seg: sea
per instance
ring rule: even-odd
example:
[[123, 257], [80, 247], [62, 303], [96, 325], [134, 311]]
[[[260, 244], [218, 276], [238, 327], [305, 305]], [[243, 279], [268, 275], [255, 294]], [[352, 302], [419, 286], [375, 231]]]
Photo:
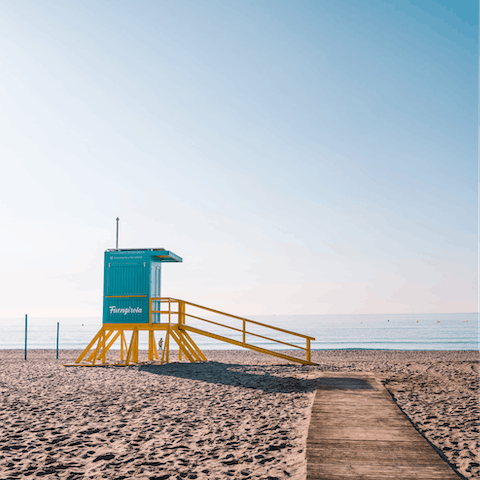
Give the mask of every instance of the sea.
[[[394, 350], [479, 350], [479, 313], [449, 313], [447, 314], [389, 314], [335, 315], [272, 315], [250, 316], [248, 319], [282, 329], [296, 332], [315, 338], [311, 343], [311, 349], [316, 350], [345, 349], [350, 350], [367, 350], [371, 349]], [[55, 349], [57, 345], [57, 328], [59, 349], [84, 349], [103, 325], [100, 317], [79, 317], [45, 318], [29, 316], [27, 326], [27, 349]], [[305, 339], [254, 324], [247, 323], [246, 342], [260, 347], [277, 350], [291, 349], [306, 346]], [[25, 349], [25, 317], [17, 318], [0, 318], [0, 349]], [[237, 340], [242, 341], [242, 332], [228, 329], [189, 318], [189, 323], [202, 329]], [[210, 350], [239, 349], [239, 347], [207, 337], [191, 334], [201, 349]], [[139, 348], [147, 350], [147, 332], [141, 332], [139, 340]], [[231, 319], [230, 327], [242, 329], [242, 321]], [[213, 321], [220, 322], [218, 316], [207, 317]], [[262, 337], [275, 338], [274, 342]]]

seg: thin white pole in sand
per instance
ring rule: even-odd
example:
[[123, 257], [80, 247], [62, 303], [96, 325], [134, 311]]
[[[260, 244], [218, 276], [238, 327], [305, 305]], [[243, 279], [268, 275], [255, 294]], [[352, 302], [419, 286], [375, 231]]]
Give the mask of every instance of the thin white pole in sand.
[[27, 313], [25, 316], [25, 348], [24, 359], [27, 360]]

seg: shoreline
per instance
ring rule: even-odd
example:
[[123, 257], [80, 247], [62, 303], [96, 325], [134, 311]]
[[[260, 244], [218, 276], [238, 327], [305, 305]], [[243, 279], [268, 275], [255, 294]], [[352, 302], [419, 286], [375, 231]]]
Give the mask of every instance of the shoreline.
[[[480, 353], [480, 349], [402, 349], [361, 348], [346, 347], [348, 348], [311, 348], [311, 352], [325, 352], [348, 351], [363, 351], [386, 352], [421, 352], [425, 353], [434, 352], [476, 352]], [[245, 349], [241, 347], [236, 348], [214, 349], [206, 349], [204, 350], [213, 352], [220, 351], [224, 351], [228, 352], [237, 351], [245, 351]], [[27, 351], [41, 351], [56, 352], [56, 348], [28, 348]], [[84, 348], [59, 348], [59, 351], [72, 352], [82, 352]], [[15, 348], [0, 348], [0, 351], [15, 351], [24, 352], [25, 348]], [[271, 349], [272, 351], [289, 352], [300, 350], [295, 348], [285, 349], [280, 348], [278, 349]], [[113, 346], [108, 350], [119, 351], [119, 349]], [[178, 352], [178, 348], [170, 348], [170, 350]], [[146, 351], [146, 349], [139, 348], [139, 351]]]
[[479, 478], [479, 400], [478, 395], [479, 351], [372, 350], [312, 350], [312, 360], [320, 365], [306, 366], [284, 362], [280, 359], [245, 350], [204, 350], [209, 361], [201, 364], [174, 361], [175, 352], [171, 349], [171, 364], [165, 365], [148, 364], [118, 368], [65, 368], [62, 363], [73, 362], [82, 350], [59, 350], [59, 360], [55, 360], [56, 350], [28, 350], [27, 362], [23, 360], [24, 349], [0, 350], [0, 383], [3, 405], [0, 421], [5, 434], [0, 441], [0, 468], [11, 478], [48, 475], [52, 478], [164, 478], [176, 478], [179, 473], [196, 478], [280, 478], [305, 479], [305, 445], [316, 378], [320, 372], [371, 372], [382, 382], [400, 407], [416, 427], [465, 478]]

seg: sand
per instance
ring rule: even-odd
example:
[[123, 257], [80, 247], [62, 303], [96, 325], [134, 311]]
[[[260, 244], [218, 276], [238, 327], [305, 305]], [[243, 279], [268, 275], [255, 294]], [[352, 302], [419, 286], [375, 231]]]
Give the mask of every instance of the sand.
[[132, 367], [68, 368], [61, 365], [75, 359], [79, 351], [61, 351], [57, 361], [53, 351], [30, 351], [26, 363], [21, 350], [0, 350], [0, 419], [2, 430], [0, 441], [0, 478], [125, 479], [239, 478], [266, 479], [304, 479], [306, 473], [305, 452], [310, 412], [315, 390], [315, 379], [321, 371], [369, 371], [384, 383], [400, 407], [416, 427], [464, 478], [479, 478], [479, 352], [332, 351], [314, 352], [312, 358], [319, 366], [304, 366], [286, 363], [274, 358], [246, 351], [205, 351], [210, 362], [199, 364], [141, 365]]

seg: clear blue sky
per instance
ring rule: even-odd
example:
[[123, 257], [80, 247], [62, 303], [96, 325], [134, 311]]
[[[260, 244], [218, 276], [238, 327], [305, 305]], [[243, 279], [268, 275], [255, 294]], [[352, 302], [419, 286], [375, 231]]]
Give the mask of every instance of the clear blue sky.
[[1, 249], [0, 315], [101, 315], [103, 251], [115, 245], [115, 217], [121, 217], [120, 247], [166, 247], [184, 258], [184, 263], [164, 266], [163, 294], [242, 314], [282, 314], [452, 312], [477, 312], [478, 169], [477, 165], [478, 1], [383, 1], [276, 1], [14, 0], [0, 2], [0, 154], [3, 176], [0, 198]]

